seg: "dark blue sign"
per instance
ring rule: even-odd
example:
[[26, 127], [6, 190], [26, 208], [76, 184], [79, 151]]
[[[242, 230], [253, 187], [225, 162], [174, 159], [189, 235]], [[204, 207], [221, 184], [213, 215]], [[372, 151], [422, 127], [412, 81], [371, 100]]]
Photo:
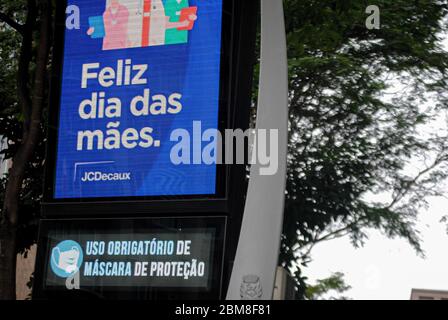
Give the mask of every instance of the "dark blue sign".
[[[176, 148], [180, 141], [192, 145], [197, 135], [201, 144], [201, 133], [196, 132], [199, 126], [202, 131], [218, 128], [222, 13], [222, 0], [73, 0], [68, 3], [79, 7], [82, 27], [78, 30], [66, 30], [58, 135], [55, 187], [54, 195], [55, 199], [153, 196], [212, 195], [216, 193], [216, 165], [193, 161], [201, 157], [202, 148], [193, 147], [189, 150]], [[175, 161], [180, 157], [191, 159], [191, 163]], [[189, 132], [192, 141], [178, 132]]]

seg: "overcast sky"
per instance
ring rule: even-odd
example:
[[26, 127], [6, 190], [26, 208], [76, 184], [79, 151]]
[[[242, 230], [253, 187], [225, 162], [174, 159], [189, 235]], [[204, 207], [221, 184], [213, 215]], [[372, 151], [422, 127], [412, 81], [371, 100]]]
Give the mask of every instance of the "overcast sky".
[[316, 279], [328, 277], [331, 273], [340, 271], [345, 273], [346, 282], [353, 288], [345, 295], [353, 299], [388, 299], [409, 300], [412, 288], [448, 290], [448, 237], [444, 224], [439, 221], [444, 215], [448, 215], [448, 200], [443, 198], [430, 198], [428, 210], [423, 210], [420, 215], [419, 227], [423, 240], [423, 246], [427, 258], [418, 257], [415, 252], [405, 240], [391, 240], [375, 231], [369, 233], [371, 237], [363, 248], [355, 249], [347, 238], [330, 241], [316, 246], [313, 252], [314, 260], [305, 272], [312, 282]]

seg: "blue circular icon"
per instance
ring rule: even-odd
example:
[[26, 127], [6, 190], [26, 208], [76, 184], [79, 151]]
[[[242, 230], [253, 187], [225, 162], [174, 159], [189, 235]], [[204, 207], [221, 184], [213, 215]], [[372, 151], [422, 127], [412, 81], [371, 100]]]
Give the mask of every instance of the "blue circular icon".
[[66, 240], [59, 243], [52, 249], [50, 259], [51, 259], [50, 263], [52, 271], [58, 276], [62, 278], [67, 278], [75, 274], [80, 268], [83, 261], [83, 252], [81, 246], [77, 242], [70, 240]]

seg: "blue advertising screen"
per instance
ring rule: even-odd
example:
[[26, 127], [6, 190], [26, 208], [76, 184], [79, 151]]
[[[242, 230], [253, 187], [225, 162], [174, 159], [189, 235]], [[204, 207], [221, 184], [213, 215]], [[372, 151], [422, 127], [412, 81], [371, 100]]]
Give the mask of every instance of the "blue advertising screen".
[[71, 0], [67, 5], [79, 7], [80, 29], [66, 29], [65, 36], [59, 117], [54, 192], [54, 199], [210, 195], [216, 194], [217, 166], [201, 161], [202, 149], [213, 140], [203, 141], [202, 132], [218, 128], [220, 80], [222, 16], [222, 0]]

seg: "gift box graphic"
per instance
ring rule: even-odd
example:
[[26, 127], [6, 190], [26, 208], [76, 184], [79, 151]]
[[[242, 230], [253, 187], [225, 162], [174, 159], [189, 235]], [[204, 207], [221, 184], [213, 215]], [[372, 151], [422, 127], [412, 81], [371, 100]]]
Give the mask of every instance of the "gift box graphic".
[[188, 0], [107, 0], [103, 15], [89, 18], [89, 28], [88, 33], [92, 39], [103, 38], [103, 50], [107, 50], [176, 44], [188, 43], [188, 32], [194, 28], [195, 21], [197, 18], [197, 7], [190, 7]]

